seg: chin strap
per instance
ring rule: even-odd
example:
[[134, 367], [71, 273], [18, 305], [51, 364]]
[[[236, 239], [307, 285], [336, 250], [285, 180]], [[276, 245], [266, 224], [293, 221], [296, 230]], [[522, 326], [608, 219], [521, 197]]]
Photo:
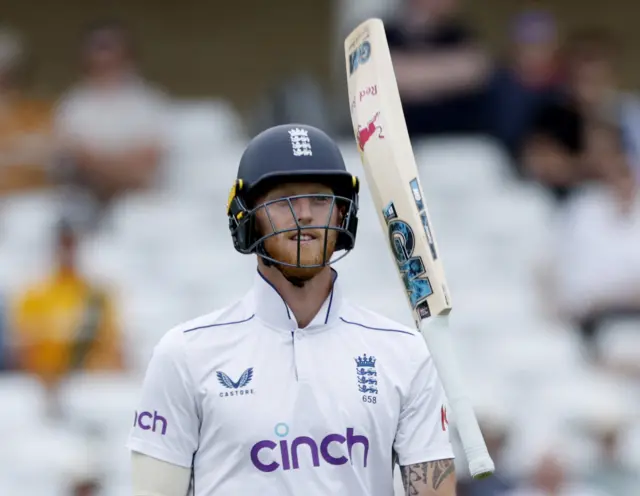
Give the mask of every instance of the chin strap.
[[269, 254], [267, 252], [264, 246], [264, 243], [260, 243], [256, 248], [256, 253], [262, 260], [262, 261], [266, 267], [271, 267], [277, 265], [269, 258], [271, 258]]
[[256, 248], [256, 252], [258, 256], [261, 256], [263, 264], [267, 267], [273, 267], [277, 269], [283, 276], [286, 280], [296, 287], [303, 287], [309, 279], [303, 279], [298, 277], [287, 275], [283, 270], [284, 267], [280, 264], [273, 262], [270, 257], [263, 244], [262, 244]]

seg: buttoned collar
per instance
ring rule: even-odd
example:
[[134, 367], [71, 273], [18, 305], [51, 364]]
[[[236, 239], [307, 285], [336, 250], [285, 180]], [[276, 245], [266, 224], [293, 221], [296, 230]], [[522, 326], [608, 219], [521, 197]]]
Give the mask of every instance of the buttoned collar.
[[[253, 291], [256, 317], [271, 327], [280, 330], [291, 332], [298, 330], [298, 324], [293, 313], [277, 290], [261, 273], [257, 270]], [[309, 325], [299, 331], [306, 332], [320, 331], [327, 328], [338, 321], [340, 308], [342, 304], [342, 293], [338, 279], [338, 273], [331, 268], [333, 276], [333, 285], [330, 293], [320, 309]]]

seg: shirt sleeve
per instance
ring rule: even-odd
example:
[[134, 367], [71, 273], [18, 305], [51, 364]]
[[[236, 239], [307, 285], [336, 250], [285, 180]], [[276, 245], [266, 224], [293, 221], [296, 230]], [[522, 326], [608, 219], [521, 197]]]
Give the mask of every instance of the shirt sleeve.
[[195, 393], [195, 387], [188, 365], [183, 334], [180, 330], [174, 329], [165, 335], [154, 350], [144, 378], [139, 406], [134, 415], [134, 422], [127, 445], [129, 449], [179, 466], [190, 467], [199, 441], [200, 416]]
[[394, 450], [398, 457], [399, 465], [405, 466], [423, 462], [454, 458], [454, 454], [449, 435], [448, 424], [446, 417], [446, 397], [433, 361], [428, 351], [425, 341], [420, 337], [413, 369], [412, 379], [407, 393], [403, 399], [394, 444]]

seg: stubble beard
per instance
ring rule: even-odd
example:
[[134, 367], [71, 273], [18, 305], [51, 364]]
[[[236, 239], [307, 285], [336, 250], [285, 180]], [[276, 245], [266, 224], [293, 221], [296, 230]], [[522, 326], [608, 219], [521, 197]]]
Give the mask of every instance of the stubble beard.
[[298, 265], [298, 255], [297, 244], [285, 238], [278, 239], [278, 236], [265, 240], [264, 247], [269, 256], [282, 264], [275, 263], [278, 269], [289, 282], [296, 286], [302, 286], [322, 271], [331, 259], [335, 249], [337, 237], [337, 232], [331, 230], [327, 233], [328, 239], [325, 258], [324, 238], [317, 238], [309, 244], [302, 244], [300, 247], [300, 256]]

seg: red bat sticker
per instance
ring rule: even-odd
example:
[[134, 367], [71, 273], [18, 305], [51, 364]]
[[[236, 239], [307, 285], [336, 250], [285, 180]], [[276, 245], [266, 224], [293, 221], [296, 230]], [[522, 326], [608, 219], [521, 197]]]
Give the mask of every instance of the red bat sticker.
[[377, 131], [378, 133], [378, 137], [383, 140], [384, 136], [382, 133], [382, 126], [375, 124], [381, 112], [377, 112], [372, 119], [368, 122], [366, 126], [359, 128], [356, 133], [357, 137], [358, 148], [363, 151], [366, 144]]

